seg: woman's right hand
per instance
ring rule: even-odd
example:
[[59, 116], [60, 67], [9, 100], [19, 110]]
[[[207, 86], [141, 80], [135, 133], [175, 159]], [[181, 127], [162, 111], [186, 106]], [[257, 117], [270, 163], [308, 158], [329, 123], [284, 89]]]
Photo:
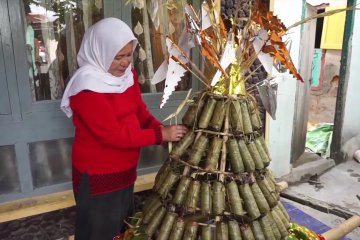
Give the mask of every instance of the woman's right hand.
[[181, 125], [172, 125], [168, 126], [165, 126], [161, 128], [163, 141], [170, 142], [179, 141], [188, 131], [188, 130], [185, 126]]

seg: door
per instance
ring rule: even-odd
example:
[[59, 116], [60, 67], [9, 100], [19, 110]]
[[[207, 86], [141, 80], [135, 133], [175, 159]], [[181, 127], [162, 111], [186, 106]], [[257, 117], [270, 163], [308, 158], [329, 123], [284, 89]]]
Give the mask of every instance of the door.
[[[316, 20], [313, 20], [303, 25], [302, 24], [301, 43], [302, 49], [305, 49], [300, 54], [300, 73], [304, 80], [304, 83], [298, 82], [297, 84], [295, 112], [293, 130], [292, 142], [291, 163], [295, 161], [304, 153], [307, 129], [308, 116], [309, 106], [310, 88], [310, 84], [312, 65], [312, 60], [313, 56], [315, 39], [316, 27]], [[315, 15], [317, 9], [309, 4], [306, 4], [306, 16], [304, 17]]]

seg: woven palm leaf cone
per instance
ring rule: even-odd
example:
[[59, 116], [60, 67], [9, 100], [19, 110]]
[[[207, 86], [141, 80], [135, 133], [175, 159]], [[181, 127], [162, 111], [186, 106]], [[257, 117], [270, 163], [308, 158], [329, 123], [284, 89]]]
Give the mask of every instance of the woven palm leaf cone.
[[[263, 136], [264, 125], [261, 119], [258, 98], [247, 92], [250, 82], [247, 77], [254, 79], [254, 74], [257, 70], [249, 59], [255, 59], [252, 48], [242, 43], [240, 39], [247, 39], [254, 36], [247, 35], [247, 20], [242, 17], [241, 12], [237, 12], [238, 17], [234, 19], [233, 26], [240, 27], [245, 35], [237, 35], [234, 27], [232, 32], [237, 36], [232, 40], [239, 46], [240, 52], [229, 67], [224, 70], [218, 85], [209, 87], [192, 98], [186, 100], [187, 108], [181, 122], [188, 127], [189, 131], [180, 141], [172, 144], [172, 148], [168, 158], [156, 177], [152, 196], [147, 200], [143, 210], [143, 217], [140, 221], [140, 229], [144, 229], [150, 239], [171, 240], [189, 239], [218, 240], [236, 240], [240, 239], [253, 240], [285, 239], [290, 226], [289, 217], [284, 207], [279, 200], [279, 193], [273, 177], [268, 169], [271, 159]], [[249, 17], [252, 0], [236, 0], [240, 10], [246, 10]], [[210, 56], [211, 44], [206, 48], [207, 35], [202, 41], [203, 50]], [[220, 46], [222, 40], [225, 44], [229, 38], [225, 37], [217, 43], [219, 55], [226, 46]], [[235, 87], [244, 89], [235, 93]]]
[[251, 115], [256, 114], [253, 98], [244, 96], [236, 97], [218, 96], [208, 92], [194, 98], [184, 116], [184, 122], [190, 131], [178, 143], [174, 144], [168, 160], [161, 169], [156, 177], [153, 190], [154, 194], [146, 201], [142, 223], [146, 232], [153, 239], [200, 239], [212, 237], [208, 239], [283, 239], [286, 235], [290, 225], [288, 215], [279, 201], [279, 195], [271, 172], [267, 170], [270, 159], [263, 137], [261, 127], [258, 122], [253, 123], [255, 118]]

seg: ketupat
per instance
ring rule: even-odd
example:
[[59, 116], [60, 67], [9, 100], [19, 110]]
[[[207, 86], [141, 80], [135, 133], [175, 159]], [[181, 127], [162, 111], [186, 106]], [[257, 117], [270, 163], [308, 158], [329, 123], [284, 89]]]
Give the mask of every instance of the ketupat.
[[190, 127], [194, 127], [194, 125], [202, 110], [205, 100], [205, 99], [201, 97], [197, 100], [196, 100], [194, 104], [190, 105], [188, 109], [185, 113], [182, 119], [182, 123], [187, 126]]
[[205, 169], [208, 170], [215, 170], [218, 163], [222, 146], [223, 140], [221, 137], [214, 136], [210, 141], [210, 144], [208, 154], [205, 165]]
[[174, 223], [178, 215], [176, 214], [178, 213], [171, 212], [167, 212], [165, 216], [161, 226], [159, 230], [159, 233], [157, 237], [157, 240], [167, 240], [169, 237]]
[[198, 127], [203, 129], [207, 128], [209, 124], [211, 119], [216, 105], [216, 101], [215, 99], [210, 97], [205, 104], [203, 108], [203, 110], [200, 116], [199, 123], [198, 122]]
[[271, 224], [269, 221], [269, 219], [265, 217], [263, 217], [259, 219], [259, 222], [262, 228], [263, 232], [263, 233], [265, 236], [266, 240], [278, 240], [275, 237]]
[[258, 151], [258, 153], [259, 153], [263, 163], [266, 168], [270, 163], [270, 158], [264, 148], [262, 144], [260, 138], [262, 137], [259, 137], [255, 139], [254, 142]]
[[251, 189], [257, 205], [261, 214], [263, 215], [268, 213], [270, 211], [270, 207], [260, 188], [256, 182], [252, 183], [251, 182], [250, 187]]
[[240, 104], [241, 108], [242, 122], [243, 122], [244, 134], [249, 134], [253, 132], [252, 124], [251, 121], [248, 107], [246, 102], [242, 101]]
[[239, 223], [236, 221], [232, 220], [228, 222], [229, 234], [229, 239], [232, 240], [242, 240], [241, 232], [240, 230]]
[[235, 181], [232, 181], [226, 184], [226, 186], [227, 196], [230, 204], [230, 209], [233, 214], [240, 215], [244, 215], [245, 213], [244, 209], [243, 211], [242, 201], [238, 188], [238, 187]]
[[253, 100], [249, 100], [251, 101], [248, 101], [249, 111], [250, 116], [253, 129], [257, 130], [261, 129], [262, 125], [261, 118], [260, 120], [259, 112]]
[[197, 222], [188, 222], [185, 227], [184, 234], [182, 239], [185, 240], [195, 240], [197, 236], [198, 224]]
[[244, 163], [243, 162], [239, 148], [239, 146], [237, 140], [234, 138], [232, 138], [227, 141], [227, 147], [229, 152], [229, 156], [231, 169], [234, 173], [241, 173], [245, 171]]
[[278, 228], [283, 239], [284, 238], [288, 235], [287, 227], [286, 229], [286, 227], [281, 219], [281, 218], [276, 211], [272, 210], [271, 213], [272, 217]]
[[211, 240], [212, 238], [212, 233], [211, 226], [209, 225], [202, 225], [201, 228], [201, 239], [206, 239]]
[[263, 232], [263, 230], [259, 222], [256, 220], [251, 223], [251, 228], [254, 236], [256, 240], [266, 240], [265, 236]]
[[170, 154], [171, 155], [175, 157], [176, 157], [180, 158], [191, 144], [192, 144], [195, 137], [195, 135], [193, 131], [188, 131], [188, 132], [173, 148]]
[[252, 157], [244, 140], [242, 139], [241, 138], [238, 142], [240, 150], [240, 151], [245, 168], [246, 172], [253, 172], [255, 169], [255, 165], [254, 161]]
[[162, 184], [158, 190], [157, 192], [159, 193], [162, 198], [166, 198], [168, 194], [168, 193], [174, 184], [178, 181], [179, 177], [179, 175], [174, 172], [175, 171], [171, 171], [173, 170], [169, 171]]
[[245, 208], [248, 214], [251, 218], [253, 220], [257, 219], [261, 214], [254, 197], [251, 189], [248, 183], [244, 184], [242, 184], [238, 186], [240, 191], [241, 196], [244, 201]]
[[228, 224], [226, 222], [222, 222], [218, 221], [220, 222], [216, 222], [216, 240], [228, 240], [229, 238], [229, 231]]
[[211, 184], [207, 182], [203, 181], [201, 184], [201, 188], [200, 199], [200, 207], [202, 214], [207, 215], [211, 214], [212, 210], [212, 195]]
[[263, 179], [259, 179], [258, 178], [257, 183], [261, 190], [268, 203], [270, 207], [275, 207], [278, 203], [278, 201], [275, 193], [272, 192], [268, 184], [266, 179], [265, 178]]
[[251, 228], [250, 225], [246, 224], [245, 224], [240, 227], [242, 238], [244, 240], [255, 240], [255, 238]]
[[191, 178], [190, 178], [187, 176], [182, 176], [180, 181], [178, 185], [174, 196], [172, 202], [176, 205], [182, 205], [185, 200], [187, 191], [186, 191], [188, 188], [191, 182]]
[[202, 157], [208, 146], [209, 139], [208, 138], [208, 137], [202, 134], [195, 140], [195, 142], [191, 150], [188, 162], [189, 163], [195, 166], [197, 166], [201, 160]]
[[166, 209], [164, 207], [160, 207], [155, 213], [152, 217], [151, 219], [147, 225], [145, 229], [145, 232], [149, 235], [147, 236], [151, 236], [153, 235], [155, 231], [161, 223], [162, 219], [166, 213]]
[[230, 104], [230, 116], [231, 130], [235, 133], [237, 134], [244, 133], [243, 122], [241, 112], [241, 108], [240, 101], [238, 100], [232, 100]]
[[264, 168], [264, 164], [262, 159], [254, 142], [249, 142], [247, 145], [248, 151], [249, 149], [250, 155], [251, 155], [255, 165], [255, 169], [260, 170]]
[[192, 180], [189, 187], [186, 198], [184, 206], [185, 206], [186, 211], [191, 213], [195, 212], [198, 205], [200, 194], [200, 182], [196, 180]]
[[181, 240], [185, 229], [185, 222], [183, 218], [179, 217], [175, 220], [175, 224], [174, 222], [169, 238], [169, 239], [174, 240]]
[[213, 214], [218, 215], [224, 214], [223, 213], [225, 209], [225, 188], [222, 182], [216, 181], [212, 183], [212, 200]]
[[218, 131], [222, 128], [225, 117], [226, 109], [227, 105], [225, 101], [221, 99], [219, 100], [217, 100], [215, 108], [209, 124], [209, 128], [216, 130], [214, 131]]

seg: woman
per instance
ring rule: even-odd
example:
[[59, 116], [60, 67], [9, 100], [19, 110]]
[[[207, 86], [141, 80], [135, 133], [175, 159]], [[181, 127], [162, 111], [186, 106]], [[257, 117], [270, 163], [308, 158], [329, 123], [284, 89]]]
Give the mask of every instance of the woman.
[[75, 138], [72, 151], [73, 185], [77, 210], [75, 239], [90, 239], [109, 240], [120, 233], [124, 226], [123, 220], [133, 212], [133, 188], [136, 177], [136, 169], [141, 147], [156, 144], [160, 144], [165, 141], [178, 141], [188, 130], [182, 125], [164, 126], [150, 114], [142, 100], [136, 74], [131, 68], [132, 54], [137, 44], [137, 40], [128, 26], [120, 20], [115, 18], [107, 18], [100, 21], [91, 27], [85, 32], [77, 58], [79, 67], [67, 86], [61, 103], [61, 107], [68, 117], [72, 116], [75, 129]]

